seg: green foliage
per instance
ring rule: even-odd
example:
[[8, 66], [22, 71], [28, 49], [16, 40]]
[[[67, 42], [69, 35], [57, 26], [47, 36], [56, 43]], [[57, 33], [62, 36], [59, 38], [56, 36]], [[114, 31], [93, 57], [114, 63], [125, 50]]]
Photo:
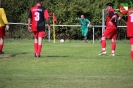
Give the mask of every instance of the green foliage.
[[[92, 25], [101, 25], [102, 23], [102, 9], [104, 9], [106, 3], [111, 2], [115, 3], [117, 1], [115, 0], [100, 0], [102, 1], [96, 0], [47, 0], [43, 1], [43, 6], [44, 6], [48, 9], [51, 16], [51, 25], [52, 23], [52, 14], [54, 11], [56, 18], [57, 16], [58, 24], [66, 25], [65, 24], [69, 25], [70, 24], [79, 24], [75, 19], [76, 17], [80, 17], [81, 14], [84, 14], [86, 18], [90, 20]], [[16, 22], [21, 23], [19, 22], [26, 23], [27, 23], [27, 20], [29, 9], [31, 6], [35, 5], [36, 1], [37, 0], [3, 0], [3, 2], [2, 4], [5, 9], [9, 22]], [[79, 33], [77, 34], [80, 34], [80, 31], [77, 30], [77, 28], [63, 27], [61, 27], [56, 30], [57, 35], [59, 35], [60, 30], [66, 30], [65, 32], [67, 33], [67, 29], [68, 30], [72, 30], [73, 34], [76, 29]], [[131, 3], [131, 1], [130, 0], [128, 1], [122, 0], [118, 0], [118, 4], [122, 2], [126, 2]], [[76, 38], [79, 39], [81, 35], [80, 35]], [[117, 4], [115, 4], [115, 7], [117, 7]], [[12, 31], [16, 31], [15, 29], [13, 30], [12, 28]], [[73, 36], [76, 34], [72, 35]], [[21, 34], [20, 32], [19, 34]], [[70, 35], [69, 33], [68, 35]]]

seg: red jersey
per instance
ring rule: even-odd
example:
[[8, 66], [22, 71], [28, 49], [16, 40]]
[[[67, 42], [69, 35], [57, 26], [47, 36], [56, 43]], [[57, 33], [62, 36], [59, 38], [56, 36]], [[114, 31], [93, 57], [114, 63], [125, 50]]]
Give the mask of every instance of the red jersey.
[[49, 15], [48, 10], [41, 6], [36, 5], [36, 6], [31, 7], [30, 10], [28, 18], [30, 18], [32, 23], [32, 31], [45, 31], [45, 19], [48, 19], [49, 17]]
[[[110, 19], [111, 21], [112, 16], [116, 15], [116, 11], [115, 13], [114, 9], [111, 9], [108, 13], [107, 17], [106, 18], [106, 26], [111, 26], [109, 23]], [[115, 26], [116, 28], [117, 24], [117, 18], [112, 20], [113, 26]]]
[[133, 9], [132, 12], [129, 12], [127, 24], [127, 37], [133, 37]]

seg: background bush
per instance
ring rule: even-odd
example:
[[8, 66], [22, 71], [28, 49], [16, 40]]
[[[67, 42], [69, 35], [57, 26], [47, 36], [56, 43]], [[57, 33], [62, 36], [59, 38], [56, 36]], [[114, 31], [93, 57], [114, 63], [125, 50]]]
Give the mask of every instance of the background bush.
[[[58, 24], [65, 25], [76, 25], [80, 23], [76, 21], [75, 20], [76, 17], [80, 17], [81, 14], [84, 14], [86, 18], [90, 20], [92, 25], [102, 25], [102, 9], [104, 9], [107, 2], [111, 2], [115, 3], [115, 0], [100, 0], [102, 1], [96, 0], [45, 0], [43, 4], [43, 6], [47, 8], [51, 16], [51, 25], [52, 23], [52, 13], [54, 12], [57, 18], [58, 22]], [[29, 11], [29, 8], [34, 5], [35, 5], [36, 1], [37, 0], [3, 0], [2, 6], [3, 6], [6, 12], [7, 16], [9, 22], [20, 23], [27, 23], [27, 19]], [[62, 38], [71, 39], [82, 39], [80, 27], [56, 27], [56, 38], [58, 39]], [[14, 38], [32, 38], [32, 35], [28, 33], [27, 28], [27, 26], [17, 25], [9, 25], [11, 26], [9, 32], [7, 33], [7, 37]], [[95, 28], [95, 38], [97, 38], [98, 39], [101, 35], [101, 28]], [[88, 34], [89, 39], [92, 39], [92, 31], [90, 28], [89, 32], [89, 36]], [[128, 2], [128, 4], [130, 0], [124, 1], [126, 0], [118, 0], [119, 4], [121, 2]], [[119, 23], [119, 25], [124, 25], [123, 23]], [[51, 32], [51, 38], [52, 36], [52, 30]], [[124, 28], [123, 30], [125, 30]]]

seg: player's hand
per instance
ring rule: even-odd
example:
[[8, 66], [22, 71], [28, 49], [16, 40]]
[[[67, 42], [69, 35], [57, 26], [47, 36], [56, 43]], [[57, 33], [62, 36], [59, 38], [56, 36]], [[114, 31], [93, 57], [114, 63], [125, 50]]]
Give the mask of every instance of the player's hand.
[[89, 28], [93, 27], [93, 25], [89, 24], [86, 26]]
[[113, 23], [110, 21], [109, 22], [109, 23], [112, 27]]
[[50, 25], [48, 25], [48, 30], [50, 30]]
[[6, 31], [10, 30], [9, 29], [9, 25], [6, 25], [5, 28]]
[[91, 24], [87, 24], [87, 27], [91, 26], [89, 25]]
[[32, 30], [30, 26], [28, 28], [29, 33], [30, 32], [32, 32]]
[[119, 16], [118, 19], [119, 20], [123, 19]]

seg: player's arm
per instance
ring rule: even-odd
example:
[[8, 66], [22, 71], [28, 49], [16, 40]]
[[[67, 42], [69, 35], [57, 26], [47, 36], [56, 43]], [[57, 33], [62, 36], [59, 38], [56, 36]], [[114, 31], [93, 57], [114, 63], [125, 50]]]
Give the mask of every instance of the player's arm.
[[5, 30], [8, 31], [9, 29], [8, 21], [6, 15], [5, 11], [4, 10], [3, 8], [2, 10], [2, 16], [1, 14], [2, 18], [2, 19], [5, 25]]
[[4, 23], [4, 24], [8, 24], [8, 22], [4, 9], [2, 9], [2, 19]]
[[31, 28], [31, 22], [32, 14], [30, 10], [28, 18], [28, 31], [31, 32], [32, 31]]
[[79, 20], [79, 18], [74, 19], [77, 20]]
[[88, 19], [88, 22], [87, 26], [90, 27], [90, 21]]
[[50, 19], [48, 18], [50, 18], [47, 8], [44, 12], [44, 16], [48, 25], [48, 29], [50, 29]]
[[120, 20], [126, 24], [127, 26], [127, 21], [126, 21], [121, 17], [120, 16]]

